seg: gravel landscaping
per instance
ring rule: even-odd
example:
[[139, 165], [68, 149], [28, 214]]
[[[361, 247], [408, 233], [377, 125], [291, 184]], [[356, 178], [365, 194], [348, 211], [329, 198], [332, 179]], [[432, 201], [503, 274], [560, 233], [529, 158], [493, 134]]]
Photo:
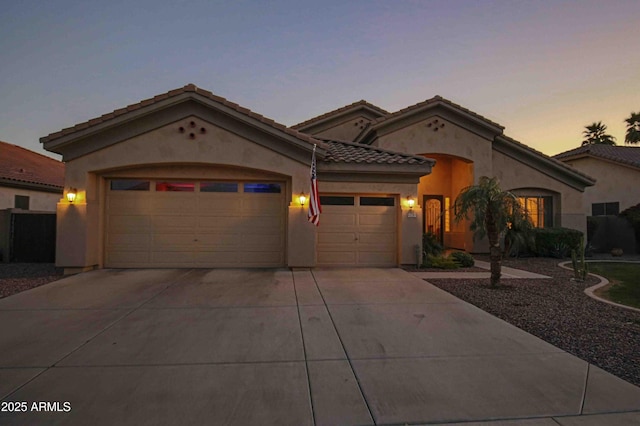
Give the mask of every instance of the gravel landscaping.
[[571, 280], [574, 272], [558, 268], [559, 259], [537, 258], [505, 260], [502, 265], [551, 276], [551, 279], [519, 279], [501, 280], [502, 287], [498, 289], [489, 288], [489, 279], [428, 279], [430, 283], [580, 358], [640, 387], [640, 313], [615, 307], [595, 300], [584, 294], [583, 290], [598, 283], [599, 279], [590, 276], [586, 282], [579, 283]]
[[62, 278], [63, 272], [63, 268], [56, 268], [54, 264], [44, 263], [0, 263], [0, 298], [6, 297]]

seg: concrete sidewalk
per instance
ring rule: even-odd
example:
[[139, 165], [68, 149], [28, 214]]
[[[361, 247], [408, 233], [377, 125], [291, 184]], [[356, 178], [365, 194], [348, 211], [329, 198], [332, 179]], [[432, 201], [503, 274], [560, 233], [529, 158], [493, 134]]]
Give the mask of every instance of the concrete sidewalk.
[[[453, 271], [443, 272], [435, 272], [431, 271], [425, 272], [413, 272], [412, 274], [419, 278], [424, 279], [481, 279], [490, 278], [490, 272], [462, 272], [454, 270]], [[503, 266], [501, 268], [501, 278], [510, 279], [520, 279], [524, 278], [529, 279], [548, 279], [552, 277], [531, 272]], [[490, 262], [475, 260], [475, 266], [490, 271]]]
[[[399, 269], [320, 269], [310, 270], [163, 270], [97, 271], [74, 276], [0, 301], [0, 399], [15, 402], [59, 402], [61, 411], [57, 411], [0, 412], [0, 424], [143, 425], [203, 424], [318, 425], [434, 424], [462, 422], [488, 422], [493, 425], [619, 425], [640, 423], [640, 389], [500, 320]], [[69, 402], [72, 410], [65, 412], [63, 402]]]

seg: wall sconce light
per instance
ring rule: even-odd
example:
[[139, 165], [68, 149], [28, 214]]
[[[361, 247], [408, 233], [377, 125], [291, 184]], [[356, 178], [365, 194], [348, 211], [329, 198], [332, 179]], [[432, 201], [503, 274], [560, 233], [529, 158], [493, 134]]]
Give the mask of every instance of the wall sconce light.
[[413, 208], [415, 204], [415, 201], [413, 197], [412, 196], [408, 196], [410, 197], [407, 197], [407, 203], [410, 209], [414, 209]]
[[69, 203], [73, 203], [76, 198], [77, 193], [77, 189], [75, 188], [70, 187], [68, 191], [67, 192], [66, 197]]
[[301, 193], [298, 198], [300, 205], [304, 207], [305, 203], [306, 203], [307, 199], [306, 195], [303, 193]]

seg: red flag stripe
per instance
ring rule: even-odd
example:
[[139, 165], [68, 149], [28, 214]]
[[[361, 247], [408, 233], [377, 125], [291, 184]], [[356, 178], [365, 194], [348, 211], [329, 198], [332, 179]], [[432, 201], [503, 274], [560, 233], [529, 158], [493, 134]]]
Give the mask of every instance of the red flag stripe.
[[316, 158], [315, 153], [316, 147], [314, 144], [314, 148], [312, 156], [311, 170], [310, 174], [311, 180], [310, 195], [310, 199], [308, 215], [308, 220], [316, 226], [318, 226], [319, 222], [319, 216], [321, 212], [321, 206], [318, 191], [317, 185], [316, 162]]

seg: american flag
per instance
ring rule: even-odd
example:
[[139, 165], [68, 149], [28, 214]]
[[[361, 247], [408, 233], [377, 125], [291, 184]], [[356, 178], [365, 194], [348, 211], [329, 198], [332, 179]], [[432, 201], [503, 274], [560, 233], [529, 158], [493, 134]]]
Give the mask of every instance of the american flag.
[[308, 214], [308, 221], [318, 226], [319, 222], [319, 216], [322, 211], [317, 187], [316, 162], [316, 145], [314, 145], [312, 157], [311, 170], [311, 177], [310, 200]]

